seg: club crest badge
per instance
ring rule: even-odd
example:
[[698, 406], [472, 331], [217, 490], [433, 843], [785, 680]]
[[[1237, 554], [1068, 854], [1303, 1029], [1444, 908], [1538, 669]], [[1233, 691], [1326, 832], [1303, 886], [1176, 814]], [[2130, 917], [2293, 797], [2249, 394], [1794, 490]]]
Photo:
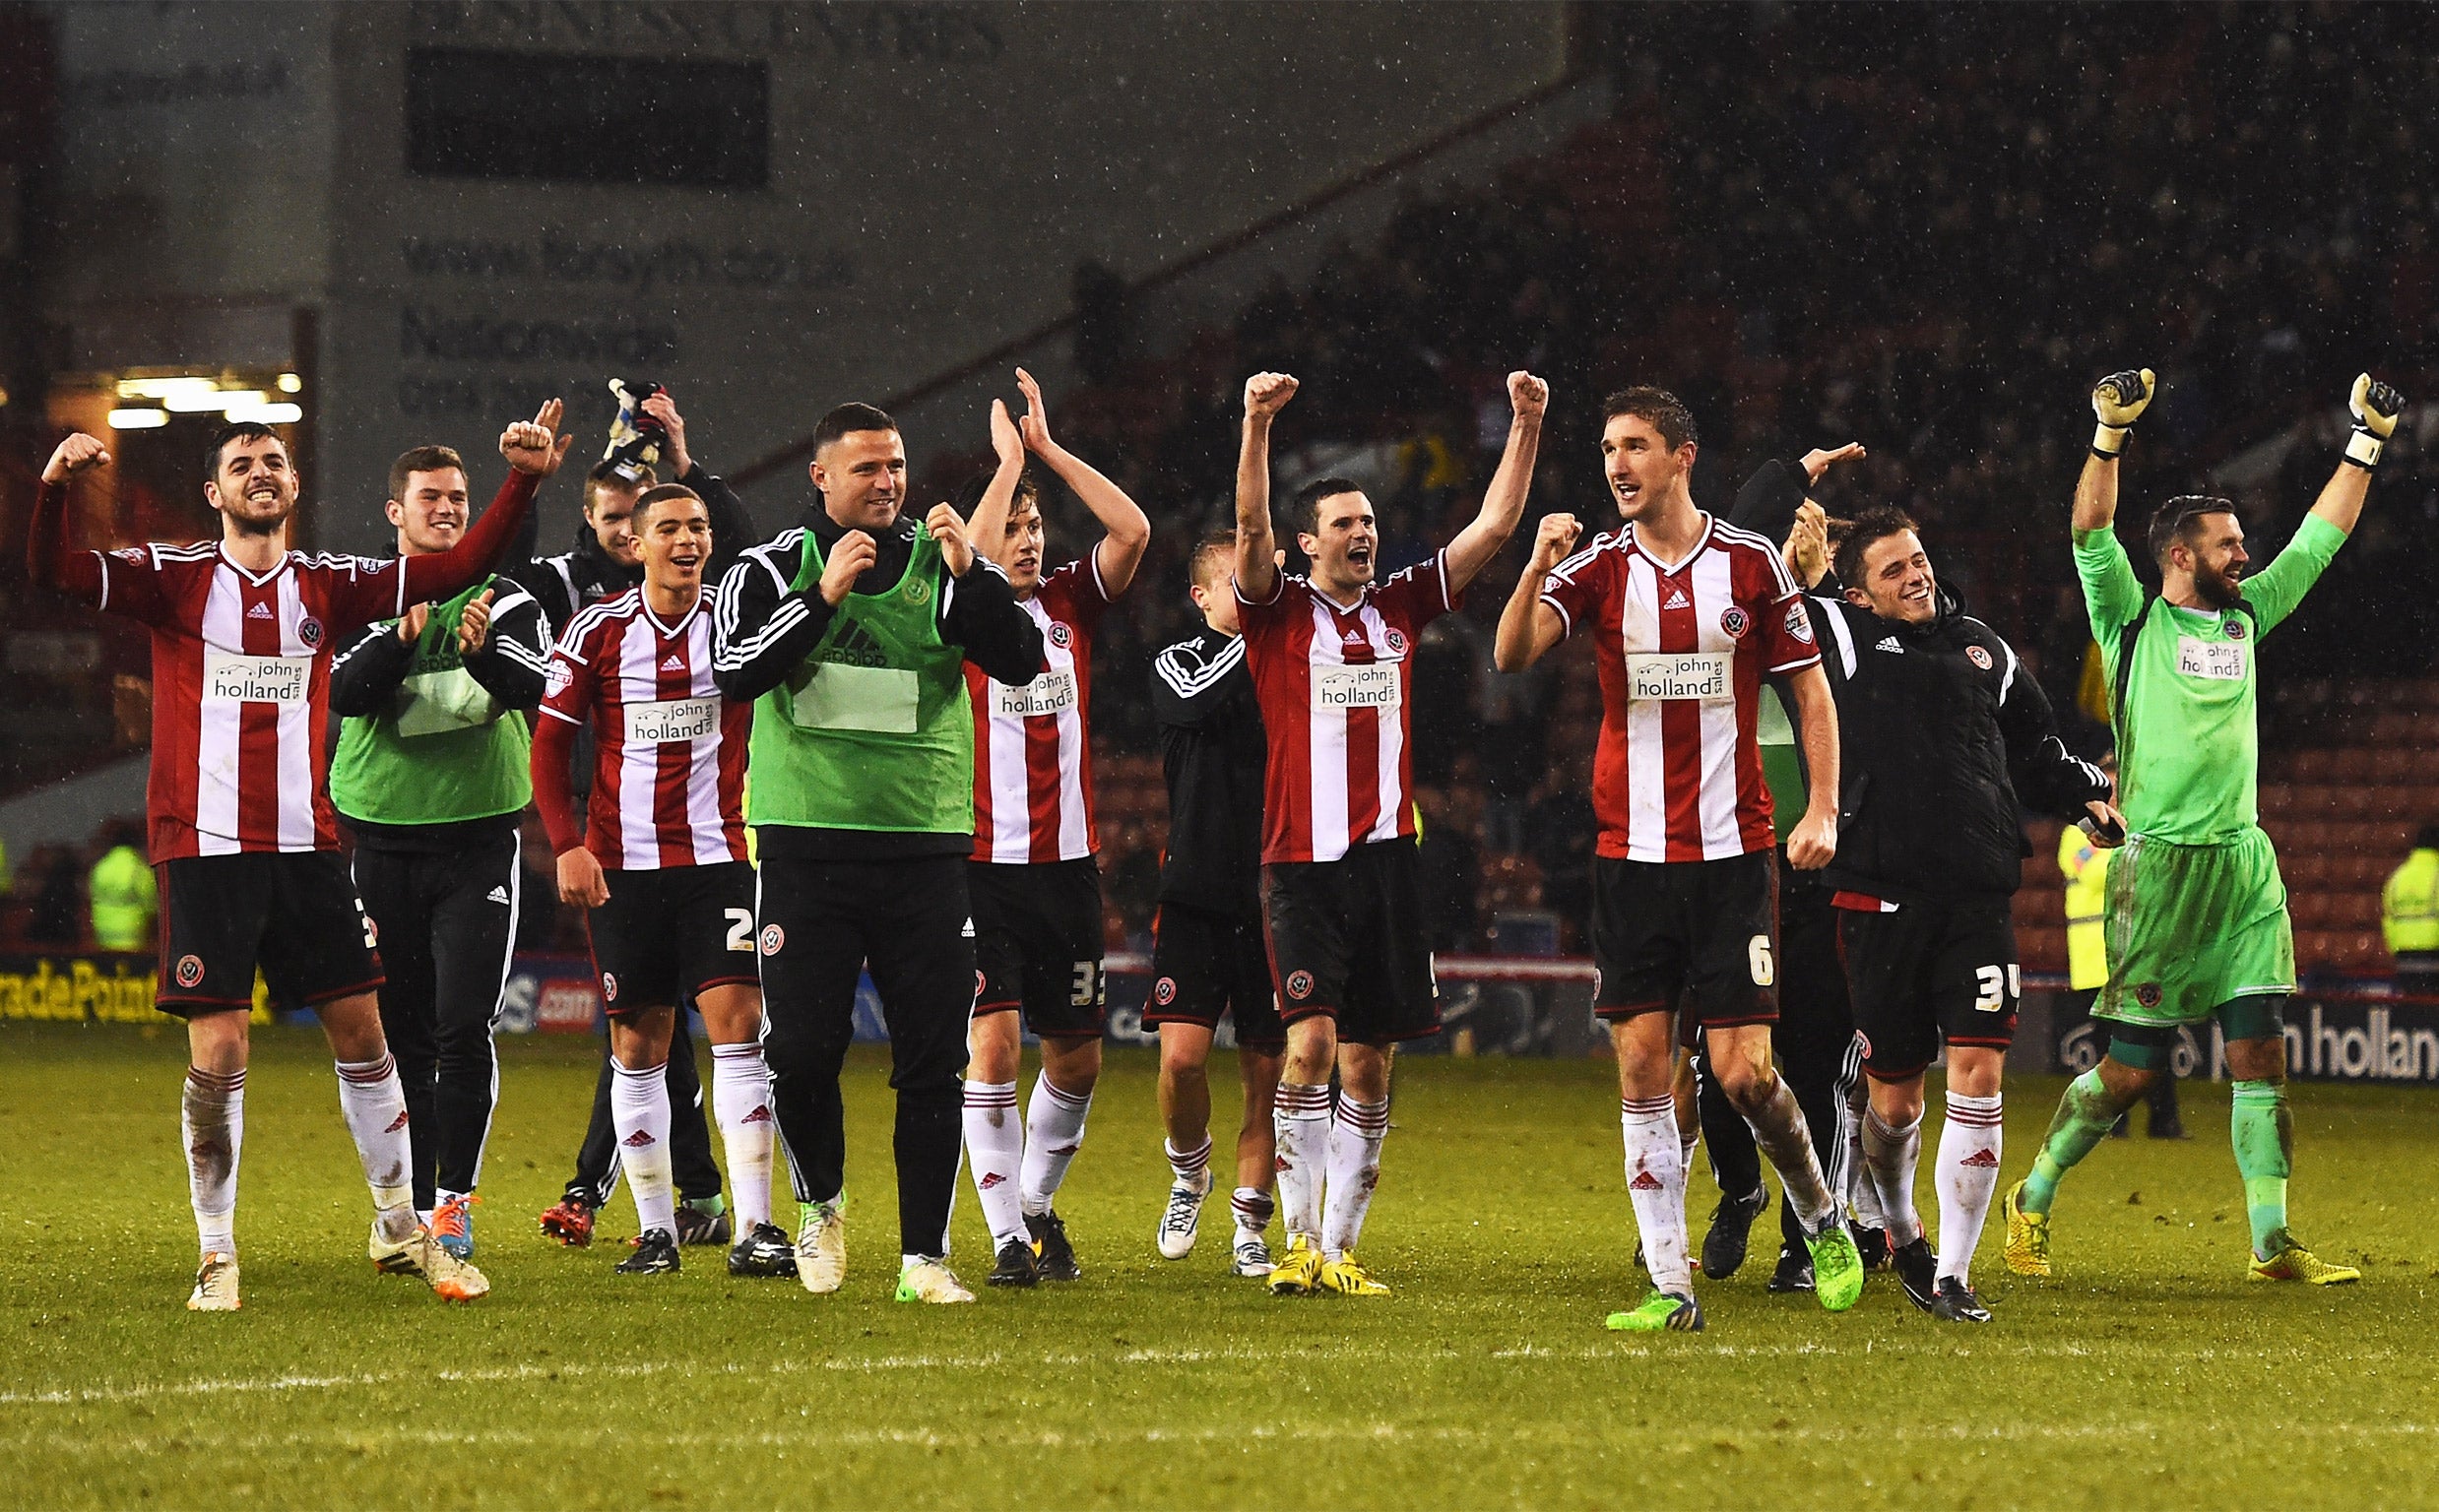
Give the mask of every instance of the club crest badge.
[[1314, 979], [1308, 971], [1298, 970], [1291, 973], [1285, 982], [1286, 990], [1290, 998], [1300, 1001], [1310, 996], [1314, 988]]
[[1719, 622], [1722, 632], [1731, 638], [1740, 640], [1751, 630], [1751, 618], [1741, 606], [1730, 605], [1721, 612]]
[[1986, 671], [1993, 667], [1993, 659], [1987, 650], [1979, 646], [1970, 646], [1965, 649], [1968, 660], [1979, 668]]
[[204, 966], [199, 957], [191, 953], [181, 957], [175, 965], [174, 976], [177, 985], [191, 990], [200, 983], [204, 975]]

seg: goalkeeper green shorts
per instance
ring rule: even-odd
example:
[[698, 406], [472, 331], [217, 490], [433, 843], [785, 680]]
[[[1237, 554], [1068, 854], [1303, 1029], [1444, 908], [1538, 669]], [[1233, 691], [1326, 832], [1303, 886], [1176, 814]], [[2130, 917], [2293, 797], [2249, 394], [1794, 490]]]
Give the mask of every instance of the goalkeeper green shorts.
[[2168, 1026], [2206, 1022], [2215, 1008], [2239, 997], [2291, 992], [2295, 979], [2292, 928], [2273, 845], [2256, 825], [2229, 842], [2201, 846], [2177, 845], [2137, 836], [2111, 859], [2106, 880], [2104, 937], [2111, 974], [2092, 1010], [2094, 1016], [2136, 1025]]

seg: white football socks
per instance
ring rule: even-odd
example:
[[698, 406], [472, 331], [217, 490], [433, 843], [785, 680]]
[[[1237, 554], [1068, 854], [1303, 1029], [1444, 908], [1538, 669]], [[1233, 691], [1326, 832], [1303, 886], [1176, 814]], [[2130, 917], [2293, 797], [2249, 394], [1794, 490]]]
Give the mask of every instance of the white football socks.
[[672, 1115], [666, 1081], [666, 1063], [642, 1070], [631, 1070], [613, 1061], [611, 1114], [621, 1162], [638, 1214], [639, 1233], [660, 1229], [675, 1237], [674, 1176], [669, 1142]]
[[740, 1239], [757, 1225], [770, 1223], [775, 1118], [770, 1104], [771, 1082], [762, 1046], [757, 1040], [713, 1047], [713, 1102], [728, 1158], [730, 1185], [737, 1212], [736, 1224]]
[[412, 1160], [407, 1107], [394, 1058], [385, 1051], [378, 1059], [366, 1062], [335, 1062], [343, 1113], [356, 1148], [376, 1212], [377, 1225], [384, 1239], [395, 1242], [411, 1237], [419, 1223], [412, 1201]]
[[964, 1082], [963, 1129], [973, 1177], [986, 1224], [992, 1233], [995, 1251], [1011, 1241], [1028, 1239], [1019, 1194], [1025, 1145], [1025, 1129], [1017, 1111], [1017, 1083]]
[[1056, 1086], [1046, 1072], [1039, 1074], [1028, 1108], [1024, 1139], [1021, 1188], [1023, 1213], [1037, 1217], [1050, 1213], [1058, 1191], [1083, 1140], [1093, 1093], [1072, 1094]]
[[182, 1095], [181, 1113], [182, 1137], [190, 1183], [190, 1199], [198, 1233], [200, 1254], [224, 1253], [234, 1257], [233, 1223], [243, 1127], [244, 1068], [223, 1075], [189, 1065]]
[[1388, 1102], [1363, 1102], [1341, 1095], [1330, 1134], [1326, 1159], [1322, 1246], [1325, 1259], [1337, 1260], [1355, 1248], [1379, 1180], [1380, 1152], [1388, 1124]]
[[1692, 1294], [1685, 1203], [1685, 1169], [1671, 1097], [1665, 1094], [1650, 1099], [1622, 1099], [1621, 1113], [1627, 1185], [1642, 1242], [1645, 1264], [1657, 1291], [1688, 1296]]
[[1269, 1192], [1257, 1188], [1238, 1187], [1232, 1193], [1231, 1205], [1238, 1243], [1250, 1238], [1258, 1240], [1262, 1237], [1274, 1214], [1275, 1203]]
[[1329, 1145], [1331, 1091], [1327, 1084], [1305, 1085], [1282, 1082], [1277, 1085], [1274, 1103], [1275, 1164], [1281, 1216], [1290, 1238], [1301, 1235], [1317, 1246], [1321, 1237], [1323, 1177]]
[[1207, 1193], [1209, 1185], [1209, 1160], [1214, 1146], [1207, 1133], [1192, 1150], [1180, 1151], [1175, 1144], [1164, 1139], [1164, 1153], [1171, 1166], [1175, 1182]]
[[1962, 1281], [1968, 1277], [1970, 1262], [1985, 1223], [1999, 1177], [2003, 1148], [2002, 1097], [1972, 1098], [1951, 1094], [1946, 1097], [1946, 1115], [1937, 1160], [1936, 1180], [1942, 1224], [1937, 1276]]
[[1872, 1184], [1892, 1248], [1901, 1248], [1921, 1236], [1922, 1228], [1912, 1196], [1920, 1146], [1920, 1118], [1900, 1128], [1888, 1124], [1876, 1109], [1867, 1109], [1863, 1121], [1861, 1142], [1866, 1174]]

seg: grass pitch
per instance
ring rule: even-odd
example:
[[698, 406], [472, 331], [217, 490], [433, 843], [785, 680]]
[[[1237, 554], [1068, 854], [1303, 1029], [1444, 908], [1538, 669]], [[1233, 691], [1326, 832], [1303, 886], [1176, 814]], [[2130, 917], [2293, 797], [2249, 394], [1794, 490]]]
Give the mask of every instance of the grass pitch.
[[[2222, 1087], [2188, 1087], [2189, 1143], [2109, 1142], [2069, 1181], [2057, 1210], [2059, 1280], [2023, 1284], [2004, 1272], [1995, 1218], [1975, 1277], [1999, 1321], [1977, 1331], [1933, 1324], [1882, 1274], [1846, 1316], [1765, 1293], [1767, 1219], [1743, 1274], [1702, 1288], [1709, 1333], [1632, 1340], [1602, 1331], [1603, 1314], [1639, 1296], [1606, 1063], [1409, 1060], [1365, 1256], [1398, 1291], [1389, 1300], [1277, 1300], [1227, 1275], [1224, 1198], [1188, 1262], [1161, 1263], [1150, 1245], [1165, 1189], [1148, 1055], [1115, 1051], [1062, 1207], [1088, 1271], [1083, 1282], [943, 1309], [896, 1305], [884, 1061], [861, 1050], [850, 1066], [850, 1284], [836, 1298], [732, 1279], [706, 1249], [676, 1278], [613, 1278], [620, 1243], [567, 1251], [538, 1238], [533, 1216], [557, 1195], [588, 1106], [597, 1047], [585, 1040], [510, 1041], [477, 1234], [493, 1296], [460, 1309], [363, 1261], [367, 1201], [338, 1114], [328, 1052], [310, 1031], [258, 1032], [241, 1181], [245, 1310], [230, 1317], [185, 1313], [194, 1243], [176, 1144], [182, 1035], [13, 1024], [0, 1032], [0, 1227], [8, 1275], [0, 1291], [0, 1506], [1006, 1506], [1970, 1505], [2433, 1504], [2439, 1305], [2429, 1179], [2439, 1102], [2410, 1089], [2301, 1088], [2296, 1225], [2326, 1255], [2364, 1265], [2363, 1285], [2330, 1290], [2249, 1284]], [[2040, 1079], [2011, 1087], [2007, 1179], [2025, 1168], [2059, 1089]], [[969, 1192], [961, 1190], [954, 1260], [978, 1283], [989, 1252]], [[633, 1231], [623, 1192], [606, 1216], [605, 1240]], [[1715, 1195], [1698, 1177], [1695, 1233]]]

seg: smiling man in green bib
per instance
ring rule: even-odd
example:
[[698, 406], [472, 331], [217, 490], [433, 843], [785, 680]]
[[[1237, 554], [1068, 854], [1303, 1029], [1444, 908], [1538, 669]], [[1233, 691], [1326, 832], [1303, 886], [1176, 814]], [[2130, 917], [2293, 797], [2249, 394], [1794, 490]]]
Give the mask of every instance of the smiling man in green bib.
[[2340, 465], [2290, 540], [2268, 567], [2252, 575], [2233, 502], [2219, 497], [2172, 497], [2153, 515], [2148, 542], [2162, 574], [2160, 594], [2148, 598], [2114, 530], [2121, 454], [2128, 432], [2157, 391], [2151, 371], [2114, 373], [2092, 390], [2099, 425], [2073, 501], [2074, 553], [2095, 638], [2108, 658], [2126, 842], [2106, 880], [2104, 930], [2109, 975], [2092, 1012], [2112, 1033], [2104, 1059], [2069, 1085], [2031, 1173], [2007, 1194], [2007, 1262], [2019, 1275], [2049, 1275], [2049, 1212], [2060, 1180], [2165, 1070], [2180, 1027], [2219, 1024], [2233, 1084], [2231, 1138], [2251, 1223], [2250, 1278], [2326, 1285], [2358, 1280], [2357, 1270], [2321, 1261], [2286, 1230], [2286, 1195], [2292, 1152], [2281, 1007], [2295, 980], [2291, 923], [2274, 850], [2258, 823], [2257, 643], [2292, 613], [2353, 529], [2404, 401], [2390, 386], [2358, 376], [2349, 397], [2356, 427]]
[[[442, 1246], [462, 1259], [473, 1251], [472, 1207], [494, 1103], [497, 1077], [492, 1033], [516, 931], [520, 898], [519, 825], [530, 796], [527, 715], [542, 695], [549, 639], [534, 596], [509, 578], [493, 575], [443, 602], [413, 605], [401, 619], [373, 624], [334, 660], [330, 677], [332, 710], [345, 718], [329, 780], [331, 798], [357, 841], [352, 867], [387, 972], [378, 1006], [407, 1096], [416, 1204]], [[403, 556], [434, 555], [457, 544], [470, 520], [467, 476], [458, 453], [444, 446], [419, 446], [393, 463], [386, 513]]]
[[[858, 975], [868, 966], [891, 1037], [900, 1232], [899, 1300], [969, 1303], [974, 1298], [945, 1265], [948, 1223], [960, 1154], [967, 1027], [978, 984], [965, 865], [974, 839], [973, 719], [963, 667], [967, 661], [1006, 685], [1027, 685], [1043, 666], [1043, 636], [999, 569], [975, 553], [957, 511], [941, 503], [921, 520], [905, 513], [906, 448], [893, 420], [877, 408], [854, 403], [832, 410], [816, 425], [810, 478], [822, 497], [796, 528], [745, 554], [723, 582], [714, 675], [729, 698], [754, 698], [747, 816], [758, 842], [761, 872], [756, 919], [776, 1109], [802, 1208], [797, 1266], [806, 1291], [834, 1292], [844, 1280], [844, 1135], [839, 1071], [853, 1033]], [[1003, 518], [1023, 464], [1022, 442], [1005, 448], [983, 508]], [[995, 401], [995, 438], [1015, 429]]]

